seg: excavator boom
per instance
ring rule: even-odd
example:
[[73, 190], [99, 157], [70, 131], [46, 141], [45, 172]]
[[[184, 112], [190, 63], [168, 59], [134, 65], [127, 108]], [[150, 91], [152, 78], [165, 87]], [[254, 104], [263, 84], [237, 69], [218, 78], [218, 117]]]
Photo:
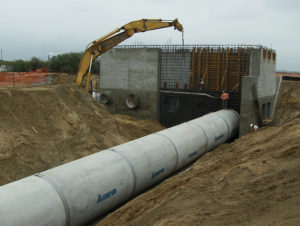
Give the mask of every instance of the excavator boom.
[[86, 74], [87, 74], [87, 80], [85, 86], [85, 90], [88, 91], [89, 89], [89, 85], [91, 76], [90, 74], [92, 61], [96, 59], [99, 56], [107, 51], [130, 37], [134, 34], [139, 32], [143, 32], [153, 30], [164, 28], [171, 27], [180, 31], [183, 31], [183, 28], [176, 18], [174, 21], [166, 21], [159, 19], [143, 19], [141, 20], [133, 21], [121, 27], [116, 29], [104, 36], [90, 43], [87, 47], [85, 51], [82, 56], [79, 67], [76, 82], [76, 84], [81, 85], [83, 81]]

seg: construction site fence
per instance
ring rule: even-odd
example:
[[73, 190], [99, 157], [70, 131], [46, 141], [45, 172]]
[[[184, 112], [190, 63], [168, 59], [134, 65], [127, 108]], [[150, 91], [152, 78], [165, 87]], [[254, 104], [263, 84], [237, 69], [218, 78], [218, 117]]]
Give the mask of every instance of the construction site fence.
[[0, 87], [9, 87], [28, 86], [36, 86], [46, 84], [47, 82], [48, 69], [46, 68], [41, 68], [36, 70], [28, 72], [0, 72]]

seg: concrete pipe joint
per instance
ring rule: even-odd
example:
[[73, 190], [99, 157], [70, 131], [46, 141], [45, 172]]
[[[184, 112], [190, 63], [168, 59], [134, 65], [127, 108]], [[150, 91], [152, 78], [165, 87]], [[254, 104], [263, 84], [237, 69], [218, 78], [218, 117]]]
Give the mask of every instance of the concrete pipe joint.
[[239, 114], [232, 110], [221, 110], [190, 121], [117, 146], [37, 174], [8, 184], [0, 187], [0, 218], [1, 226], [11, 225], [15, 226], [54, 225], [82, 225], [89, 222], [126, 201], [190, 163], [212, 149], [230, 139], [237, 134], [239, 123]]

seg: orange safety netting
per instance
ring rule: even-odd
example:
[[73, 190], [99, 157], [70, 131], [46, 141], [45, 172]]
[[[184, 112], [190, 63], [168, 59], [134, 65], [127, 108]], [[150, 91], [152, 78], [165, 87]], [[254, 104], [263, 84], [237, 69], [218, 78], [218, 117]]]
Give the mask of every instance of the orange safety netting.
[[36, 70], [28, 72], [0, 72], [0, 86], [11, 86], [34, 85], [45, 84], [47, 80], [47, 78], [48, 68], [41, 68]]

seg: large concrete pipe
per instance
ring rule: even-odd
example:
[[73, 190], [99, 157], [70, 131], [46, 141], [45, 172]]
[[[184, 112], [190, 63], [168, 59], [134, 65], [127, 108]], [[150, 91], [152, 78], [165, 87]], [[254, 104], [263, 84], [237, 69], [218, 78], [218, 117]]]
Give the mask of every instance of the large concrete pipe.
[[81, 225], [86, 223], [117, 206], [154, 184], [160, 181], [176, 171], [235, 135], [238, 129], [239, 114], [232, 110], [221, 110], [179, 125], [103, 151], [17, 181], [0, 187], [0, 222], [1, 226], [11, 225], [15, 226], [20, 225]]

